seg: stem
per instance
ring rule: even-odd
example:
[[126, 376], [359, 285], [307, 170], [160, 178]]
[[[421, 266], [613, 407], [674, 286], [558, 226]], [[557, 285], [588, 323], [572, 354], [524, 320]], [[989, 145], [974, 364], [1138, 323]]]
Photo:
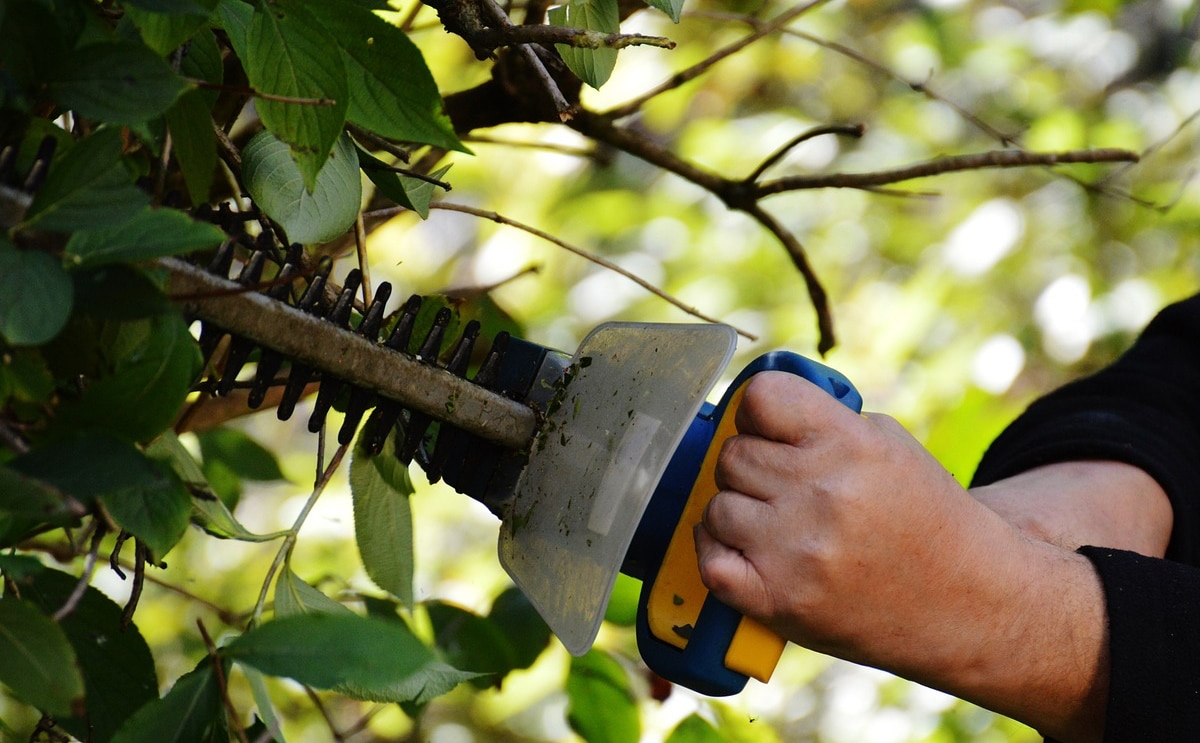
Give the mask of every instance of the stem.
[[284, 536], [283, 541], [265, 577], [247, 629], [258, 624], [266, 602], [266, 598], [276, 573], [290, 555], [302, 526], [351, 445], [343, 444], [338, 448], [329, 464], [319, 476], [313, 490], [293, 524]]

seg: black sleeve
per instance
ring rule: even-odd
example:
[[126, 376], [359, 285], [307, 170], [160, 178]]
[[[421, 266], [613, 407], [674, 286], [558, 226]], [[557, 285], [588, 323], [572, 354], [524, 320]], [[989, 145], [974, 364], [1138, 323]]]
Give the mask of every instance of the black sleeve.
[[1041, 465], [1071, 460], [1108, 459], [1134, 464], [1154, 477], [1166, 492], [1173, 506], [1174, 525], [1165, 560], [1092, 545], [1078, 550], [1094, 564], [1104, 588], [1109, 630], [1110, 686], [1105, 732], [1105, 743], [1195, 741], [1200, 733], [1200, 295], [1163, 310], [1124, 356], [1096, 374], [1066, 386], [1033, 403], [988, 449], [975, 475], [973, 485], [984, 485]]
[[1105, 459], [1126, 462], [1147, 471], [1164, 488], [1173, 505], [1174, 527], [1166, 557], [1200, 567], [1200, 295], [1167, 308], [1154, 319], [1129, 351], [1100, 372], [1065, 386], [1036, 401], [991, 444], [975, 474], [972, 485], [984, 485], [1045, 464], [1068, 461]]

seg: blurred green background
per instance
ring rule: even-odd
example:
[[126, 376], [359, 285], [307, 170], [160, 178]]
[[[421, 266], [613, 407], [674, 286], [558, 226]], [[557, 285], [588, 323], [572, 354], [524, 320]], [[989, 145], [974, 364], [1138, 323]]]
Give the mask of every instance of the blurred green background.
[[[987, 443], [1035, 396], [1114, 358], [1157, 309], [1195, 291], [1200, 273], [1200, 190], [1193, 181], [1200, 138], [1200, 61], [1195, 47], [1197, 9], [1184, 0], [987, 2], [967, 0], [829, 2], [647, 105], [636, 123], [643, 133], [705, 168], [730, 176], [746, 175], [786, 141], [817, 125], [863, 124], [862, 138], [823, 136], [795, 147], [770, 171], [773, 176], [883, 170], [943, 156], [1000, 149], [1007, 141], [1034, 151], [1118, 146], [1141, 154], [1138, 164], [970, 171], [905, 182], [882, 194], [848, 189], [809, 190], [771, 197], [764, 206], [799, 237], [829, 294], [839, 343], [825, 360], [855, 381], [870, 408], [896, 416], [965, 484]], [[555, 125], [505, 125], [467, 142], [476, 155], [452, 155], [445, 200], [497, 212], [605, 257], [701, 311], [759, 336], [741, 340], [730, 375], [760, 352], [781, 348], [816, 356], [816, 323], [803, 281], [780, 244], [755, 223], [684, 180]], [[680, 740], [880, 743], [1039, 740], [1034, 731], [944, 695], [790, 645], [772, 682], [717, 702], [675, 688], [663, 702], [640, 665], [630, 627], [606, 623], [599, 644], [620, 658], [631, 677], [645, 741], [663, 740], [681, 719], [698, 712], [718, 729]], [[607, 320], [692, 321], [688, 316], [625, 278], [518, 229], [436, 208], [424, 222], [410, 212], [392, 219], [369, 237], [372, 279], [395, 282], [401, 295], [490, 287], [493, 304], [535, 342], [571, 351], [590, 327]], [[415, 721], [398, 709], [329, 697], [324, 712], [349, 740], [554, 741], [575, 739], [564, 719], [567, 652], [555, 643], [530, 670], [509, 675], [499, 690], [460, 689], [433, 702]], [[152, 574], [175, 588], [148, 584], [137, 619], [167, 680], [183, 674], [204, 651], [194, 630], [197, 616], [221, 634], [220, 608], [234, 614], [252, 607], [275, 546], [206, 539], [193, 532], [172, 553], [169, 568]], [[508, 583], [495, 558], [496, 522], [480, 505], [441, 486], [428, 486], [413, 469], [417, 600], [440, 599], [483, 612]], [[613, 77], [600, 91], [586, 90], [585, 103], [598, 111], [630, 99], [747, 33], [745, 18], [768, 19], [787, 6], [776, 2], [688, 0], [678, 26], [658, 13], [636, 13], [622, 29], [671, 37], [675, 50], [639, 47], [622, 50]], [[297, 422], [279, 424], [269, 413], [240, 420], [239, 427], [277, 456], [286, 480], [244, 484], [236, 515], [260, 533], [290, 527], [312, 484], [315, 441]], [[301, 533], [291, 568], [330, 595], [370, 589], [354, 546], [349, 490], [342, 472], [323, 496]], [[470, 88], [485, 71], [459, 39], [447, 36], [426, 7], [412, 32], [444, 94]], [[298, 685], [272, 686], [289, 742], [330, 740], [330, 724]], [[129, 587], [103, 571], [96, 583], [121, 602]], [[0, 716], [13, 721], [23, 713], [0, 700]], [[617, 596], [613, 619], [628, 611], [628, 596]]]

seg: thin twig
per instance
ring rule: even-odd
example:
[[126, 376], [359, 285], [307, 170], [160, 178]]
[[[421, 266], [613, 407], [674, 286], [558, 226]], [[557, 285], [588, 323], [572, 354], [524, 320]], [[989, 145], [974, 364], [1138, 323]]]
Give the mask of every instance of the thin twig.
[[342, 743], [347, 740], [347, 736], [340, 731], [328, 710], [313, 688], [305, 684], [303, 687], [306, 694], [322, 716], [331, 734], [333, 740]]
[[860, 173], [836, 173], [817, 175], [790, 176], [757, 184], [754, 190], [758, 198], [790, 191], [823, 188], [872, 188], [919, 178], [969, 170], [1039, 166], [1050, 166], [1075, 163], [1136, 162], [1138, 155], [1127, 150], [1100, 148], [1099, 149], [1058, 152], [1029, 152], [1022, 150], [1002, 150], [943, 157], [894, 169]]
[[[157, 577], [152, 573], [146, 573], [144, 579], [160, 587], [177, 594], [189, 600], [199, 604], [213, 611], [224, 624], [231, 626], [235, 626], [240, 622], [238, 613], [214, 603], [164, 579]], [[123, 562], [124, 567], [133, 570], [134, 564], [127, 562]]]
[[71, 593], [61, 607], [50, 617], [56, 622], [60, 622], [71, 614], [77, 607], [90, 583], [96, 564], [101, 540], [106, 532], [106, 528], [103, 523], [97, 520], [95, 530], [92, 536], [91, 543], [85, 561], [83, 570]]
[[461, 141], [473, 144], [487, 144], [515, 148], [522, 148], [542, 150], [554, 153], [595, 160], [597, 160], [595, 147], [581, 146], [575, 146], [550, 142], [520, 141], [506, 140], [488, 136], [471, 134], [460, 136]]
[[619, 49], [640, 45], [669, 49], [674, 49], [676, 45], [670, 38], [638, 34], [606, 33], [579, 28], [543, 25], [515, 25], [506, 27], [493, 27], [484, 29], [472, 36], [471, 42], [481, 47], [494, 49], [500, 47], [533, 44], [563, 44], [578, 48], [598, 49], [603, 48]]
[[228, 686], [222, 661], [219, 652], [204, 625], [202, 619], [197, 618], [196, 623], [205, 646], [207, 654], [212, 662], [220, 693], [228, 718], [229, 725], [235, 732], [241, 743], [249, 743], [246, 736], [245, 731], [238, 721], [239, 717], [236, 709], [228, 692]]
[[135, 554], [134, 573], [130, 596], [122, 613], [121, 622], [122, 629], [126, 629], [131, 623], [143, 590], [148, 549], [141, 540], [135, 540]]
[[[603, 257], [567, 242], [555, 236], [524, 223], [508, 218], [493, 211], [481, 210], [470, 206], [446, 202], [435, 202], [430, 204], [430, 208], [464, 213], [518, 229], [551, 243], [589, 261], [614, 272], [632, 281], [644, 289], [690, 315], [710, 323], [719, 323], [720, 321], [668, 294], [656, 286]], [[400, 213], [402, 206], [370, 213], [374, 215]], [[757, 336], [746, 330], [735, 328], [737, 333], [751, 340], [757, 340]]]
[[865, 125], [860, 123], [851, 125], [833, 125], [819, 126], [802, 133], [786, 143], [762, 161], [756, 169], [748, 176], [744, 180], [751, 183], [755, 182], [762, 174], [798, 145], [816, 137], [831, 134], [848, 136], [856, 138], [862, 137], [866, 129]]
[[256, 603], [250, 619], [250, 626], [257, 624], [265, 607], [267, 595], [275, 575], [284, 562], [290, 555], [302, 526], [348, 450], [350, 444], [342, 444], [336, 451], [331, 461], [318, 478], [313, 490], [293, 524], [285, 535], [282, 543], [265, 577]]
[[361, 285], [362, 302], [365, 307], [371, 305], [372, 295], [369, 261], [367, 257], [366, 240], [366, 229], [361, 208], [356, 216], [354, 228], [354, 234], [357, 258], [362, 278]]
[[678, 88], [703, 74], [714, 65], [762, 38], [769, 35], [782, 28], [796, 18], [830, 1], [828, 0], [809, 0], [811, 1], [786, 10], [753, 31], [750, 35], [716, 51], [697, 64], [673, 75], [666, 81], [637, 97], [621, 105], [604, 112], [603, 116], [616, 120], [634, 114], [650, 100], [663, 93]]
[[366, 141], [371, 145], [392, 155], [402, 162], [408, 163], [412, 154], [406, 149], [365, 128], [349, 122], [346, 127], [354, 137]]
[[[540, 81], [543, 87], [550, 96], [556, 111], [563, 122], [568, 121], [573, 116], [574, 106], [567, 101], [558, 84], [549, 73], [537, 52], [537, 46], [528, 44], [522, 44], [517, 47], [529, 63], [534, 73]], [[506, 13], [492, 0], [482, 0], [479, 4], [486, 13], [491, 17], [491, 21], [501, 28], [512, 29], [514, 25]]]

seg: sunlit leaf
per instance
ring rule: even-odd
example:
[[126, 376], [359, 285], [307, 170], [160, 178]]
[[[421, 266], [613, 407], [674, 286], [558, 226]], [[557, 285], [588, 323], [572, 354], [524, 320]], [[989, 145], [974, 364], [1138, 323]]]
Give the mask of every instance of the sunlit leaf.
[[613, 657], [596, 648], [584, 656], [572, 658], [566, 689], [568, 700], [567, 720], [572, 729], [589, 743], [636, 743], [640, 737], [640, 722], [634, 694], [625, 671]]
[[221, 650], [224, 656], [273, 676], [283, 676], [323, 689], [349, 684], [363, 692], [388, 690], [407, 681], [435, 659], [432, 653], [402, 624], [365, 618], [350, 614], [304, 613], [274, 620], [261, 625], [236, 638]]
[[666, 743], [727, 743], [728, 739], [722, 735], [713, 725], [697, 714], [692, 714], [680, 722], [671, 732], [666, 739]]
[[[108, 743], [119, 726], [142, 706], [158, 699], [158, 684], [153, 658], [136, 625], [122, 626], [122, 608], [96, 589], [88, 586], [72, 612], [58, 623], [74, 650], [83, 678], [87, 702], [86, 715], [73, 715], [56, 718], [61, 726], [77, 738], [95, 743]], [[61, 608], [76, 587], [77, 577], [47, 568], [18, 582], [22, 597], [33, 602], [45, 613], [52, 614]]]
[[193, 220], [182, 211], [164, 208], [154, 209], [147, 208], [128, 219], [105, 228], [79, 231], [72, 235], [65, 248], [66, 260], [75, 266], [88, 267], [116, 262], [137, 261], [182, 254], [203, 248], [216, 247], [225, 237], [224, 233], [213, 224]]
[[156, 54], [145, 46], [129, 42], [113, 41], [92, 44], [78, 49], [65, 60], [62, 66], [46, 86], [49, 93], [61, 106], [100, 121], [129, 125], [138, 124], [163, 114], [188, 85]]
[[267, 130], [290, 147], [305, 187], [311, 191], [316, 187], [317, 178], [342, 130], [349, 102], [346, 72], [334, 38], [297, 0], [273, 0], [256, 8], [247, 31], [245, 56], [242, 60], [252, 87], [262, 95], [256, 101], [256, 108]]
[[194, 669], [177, 680], [171, 689], [162, 698], [145, 705], [126, 721], [112, 738], [113, 743], [206, 743], [215, 729], [221, 725], [223, 707], [216, 673], [211, 659], [206, 657]]
[[276, 619], [308, 613], [343, 614], [353, 615], [352, 611], [342, 604], [330, 598], [319, 590], [298, 577], [291, 569], [290, 565], [285, 565], [276, 582], [274, 597], [274, 611]]
[[53, 339], [64, 327], [70, 314], [73, 301], [73, 288], [70, 278], [64, 271], [60, 262], [47, 253], [37, 250], [18, 250], [0, 235], [0, 337], [13, 346], [39, 345]]
[[[364, 567], [371, 578], [377, 585], [411, 606], [413, 599], [412, 579], [413, 571], [413, 542], [411, 509], [408, 499], [414, 490], [406, 466], [388, 453], [370, 457], [361, 446], [356, 445], [349, 475], [353, 504], [356, 540]], [[384, 452], [392, 451], [391, 444], [385, 444]]]
[[335, 4], [318, 0], [306, 0], [306, 6], [332, 34], [343, 53], [349, 88], [349, 120], [381, 136], [402, 141], [425, 143], [452, 150], [467, 151], [455, 134], [451, 123], [444, 112], [440, 93], [420, 51], [401, 30], [367, 9], [350, 4]]
[[83, 680], [76, 663], [75, 654], [60, 626], [29, 602], [8, 596], [0, 600], [0, 681], [25, 702], [52, 714], [69, 716], [82, 701], [84, 690]]
[[670, 17], [673, 22], [678, 23], [680, 19], [680, 14], [685, 0], [646, 0], [649, 5], [660, 10]]
[[[423, 219], [428, 217], [430, 203], [435, 193], [443, 189], [431, 181], [396, 172], [381, 160], [360, 149], [358, 153], [363, 171], [380, 192], [400, 205], [413, 210]], [[429, 174], [432, 180], [442, 180], [452, 165], [447, 165]]]
[[310, 190], [287, 145], [267, 131], [258, 134], [247, 144], [243, 152], [243, 176], [248, 190], [259, 207], [283, 227], [291, 241], [307, 244], [324, 242], [343, 235], [355, 221], [361, 202], [361, 184], [356, 150], [348, 136], [341, 136]]
[[[577, 28], [608, 34], [619, 33], [619, 14], [616, 0], [571, 0], [566, 4], [549, 10], [548, 15], [549, 22], [554, 25]], [[574, 47], [564, 44], [555, 44], [557, 49], [570, 70], [584, 82], [594, 88], [600, 88], [609, 78], [615, 66], [617, 55], [616, 49], [606, 47], [592, 48]]]

